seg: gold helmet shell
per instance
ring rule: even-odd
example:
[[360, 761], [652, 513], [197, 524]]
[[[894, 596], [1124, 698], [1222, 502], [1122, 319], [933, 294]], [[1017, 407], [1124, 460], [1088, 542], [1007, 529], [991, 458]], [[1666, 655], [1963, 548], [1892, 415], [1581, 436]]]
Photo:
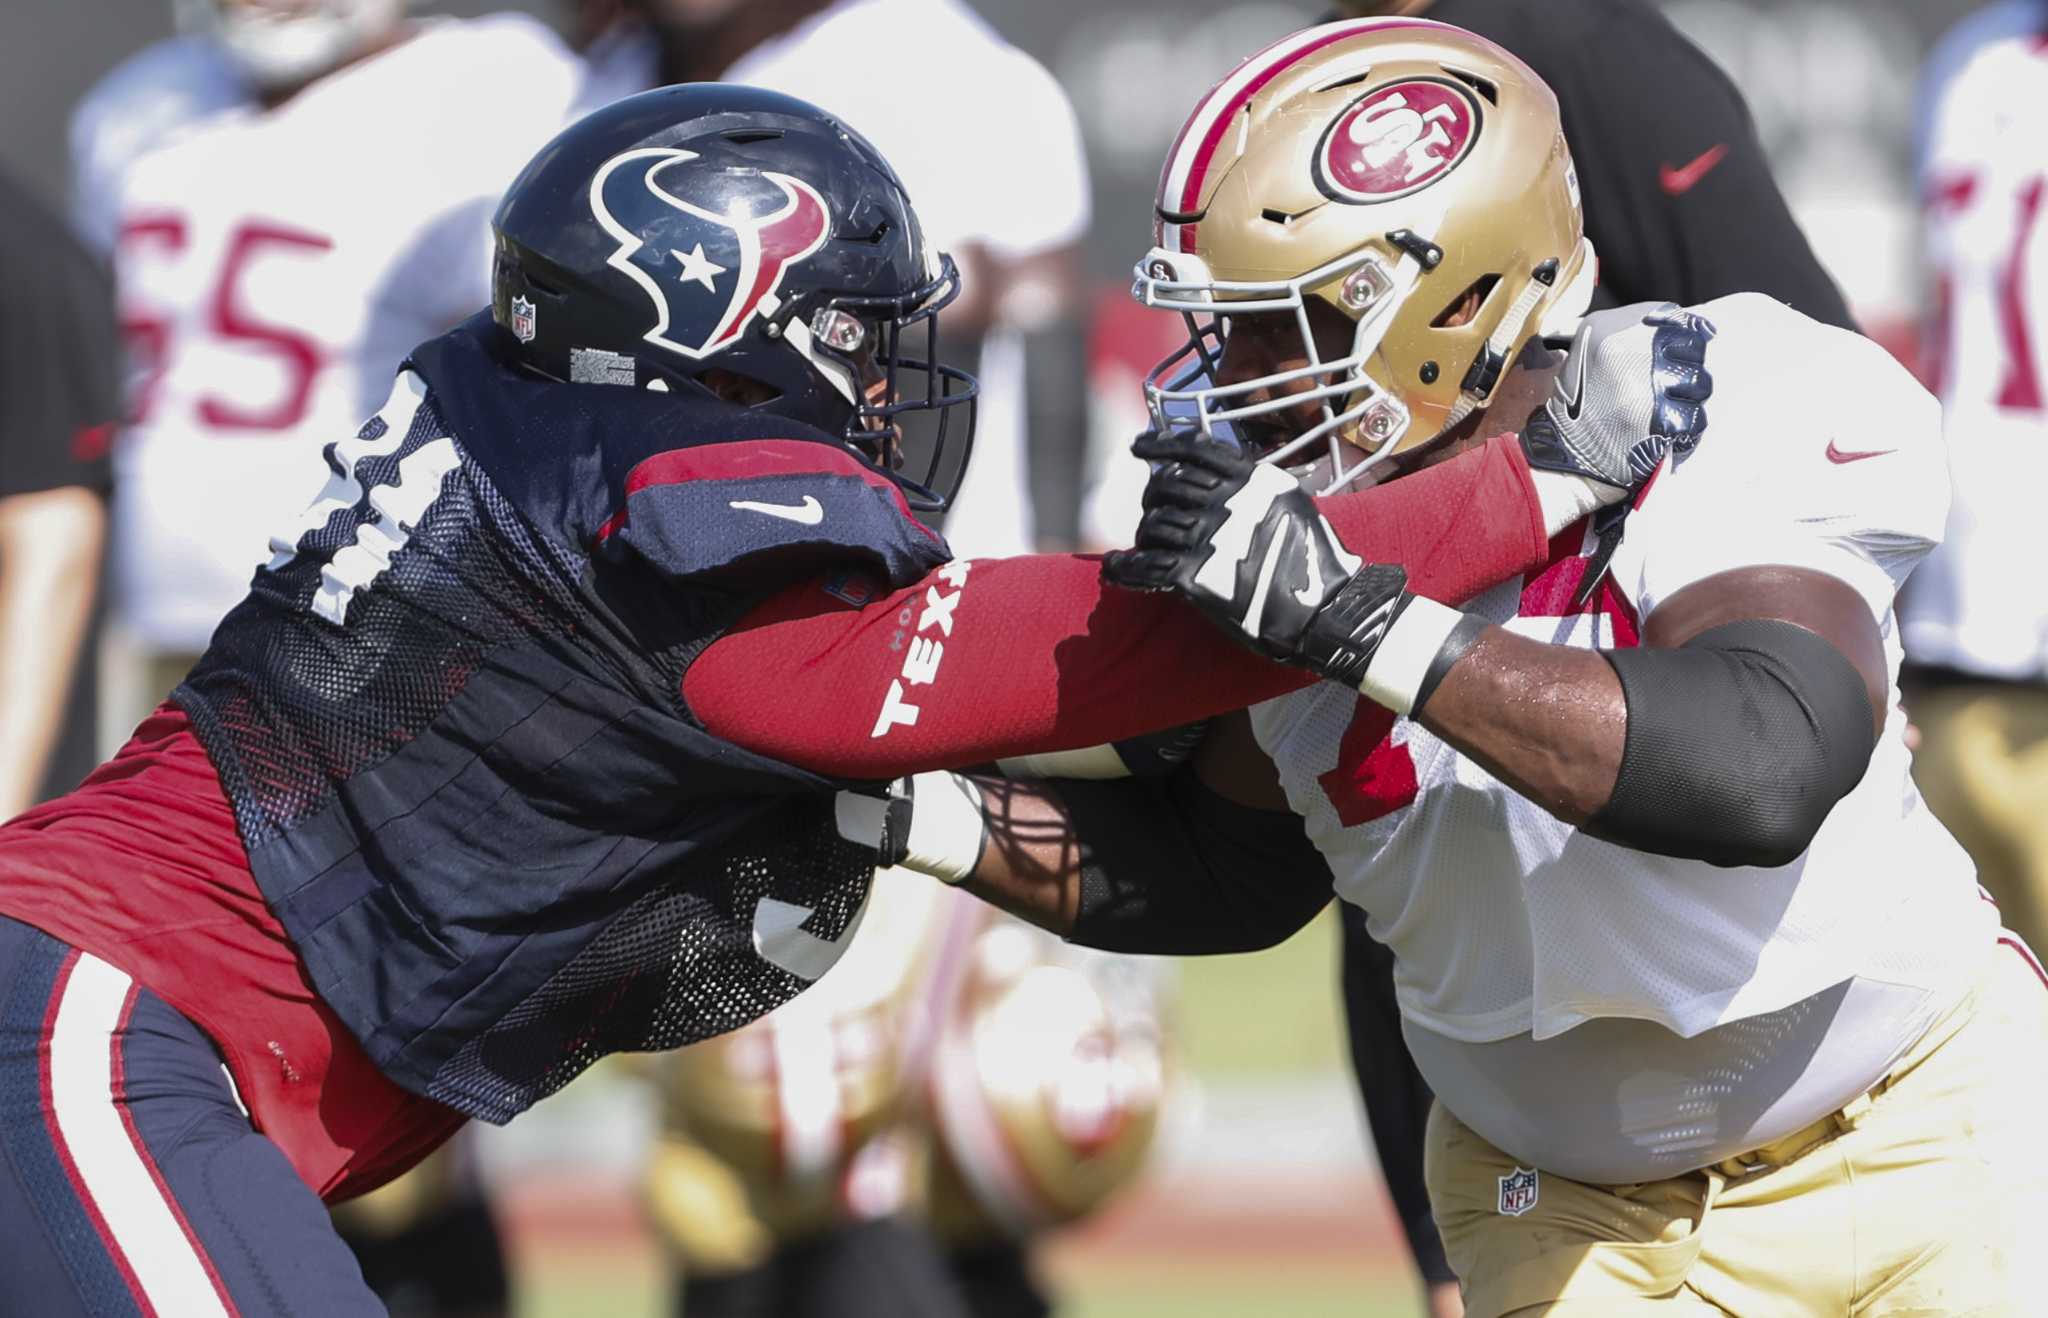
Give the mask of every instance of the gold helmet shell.
[[[1588, 303], [1597, 265], [1583, 231], [1576, 174], [1562, 135], [1556, 97], [1531, 69], [1499, 46], [1455, 26], [1418, 19], [1388, 18], [1342, 21], [1300, 31], [1247, 59], [1198, 103], [1166, 158], [1156, 200], [1155, 247], [1136, 268], [1135, 298], [1186, 315], [1190, 341], [1153, 371], [1146, 388], [1156, 424], [1230, 433], [1232, 423], [1316, 398], [1324, 420], [1265, 457], [1294, 467], [1329, 454], [1332, 490], [1388, 455], [1424, 444], [1490, 401], [1509, 360], [1529, 335], [1567, 333]], [[1231, 314], [1293, 312], [1306, 349], [1307, 366], [1253, 380], [1216, 385], [1219, 352]], [[1323, 361], [1310, 330], [1309, 306], [1319, 298], [1355, 326], [1349, 354]], [[1470, 318], [1452, 317], [1470, 294], [1478, 299]]]

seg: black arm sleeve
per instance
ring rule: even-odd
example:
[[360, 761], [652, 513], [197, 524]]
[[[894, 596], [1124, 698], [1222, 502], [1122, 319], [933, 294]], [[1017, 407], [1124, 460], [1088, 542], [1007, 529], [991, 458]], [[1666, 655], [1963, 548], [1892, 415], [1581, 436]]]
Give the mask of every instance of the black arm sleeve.
[[1341, 988], [1351, 1063], [1366, 1110], [1368, 1125], [1380, 1165], [1418, 1271], [1429, 1284], [1456, 1282], [1430, 1208], [1424, 1173], [1426, 1125], [1433, 1094], [1414, 1063], [1403, 1036], [1393, 982], [1393, 954], [1369, 936], [1364, 911], [1349, 902], [1340, 906], [1342, 930]]
[[1163, 777], [1048, 783], [1068, 809], [1081, 846], [1082, 888], [1070, 942], [1111, 951], [1179, 955], [1254, 951], [1278, 944], [1307, 924], [1333, 897], [1331, 873], [1295, 814], [1246, 808], [1205, 787], [1190, 765]]
[[9, 179], [0, 178], [0, 498], [75, 485], [103, 491], [108, 482], [107, 445], [119, 408], [119, 344], [115, 335], [112, 285], [95, 260], [78, 244], [62, 221]]
[[1628, 711], [1622, 763], [1609, 802], [1585, 825], [1585, 832], [1638, 850], [1729, 866], [1775, 866], [1789, 863], [1805, 850], [1835, 804], [1860, 782], [1876, 744], [1873, 713], [1861, 674], [1833, 644], [1808, 630], [1779, 620], [1744, 620], [1709, 629], [1679, 648], [1601, 652], [1620, 679]]
[[1771, 174], [1745, 100], [1726, 74], [1645, 0], [1437, 0], [1427, 16], [1478, 31], [1524, 59], [1555, 90], [1580, 183], [1587, 231], [1599, 255], [1601, 305], [1668, 299], [1688, 306], [1741, 290], [1766, 293], [1823, 322], [1855, 330], [1844, 300], [1799, 229]]

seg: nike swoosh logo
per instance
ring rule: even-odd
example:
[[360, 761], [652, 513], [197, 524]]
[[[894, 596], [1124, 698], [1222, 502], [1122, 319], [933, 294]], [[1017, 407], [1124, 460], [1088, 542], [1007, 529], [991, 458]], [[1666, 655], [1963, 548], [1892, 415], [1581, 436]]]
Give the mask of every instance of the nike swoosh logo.
[[813, 913], [812, 908], [764, 896], [757, 901], [752, 932], [755, 950], [763, 960], [805, 981], [816, 981], [837, 962], [850, 944], [865, 915], [866, 901], [836, 939], [823, 939], [800, 927]]
[[1575, 367], [1571, 392], [1566, 401], [1568, 419], [1575, 421], [1579, 419], [1588, 365], [1587, 359], [1590, 354], [1583, 351], [1574, 355], [1574, 360], [1571, 364]]
[[756, 512], [806, 525], [817, 525], [822, 522], [824, 513], [821, 503], [814, 495], [806, 495], [801, 502], [793, 505], [744, 500], [730, 502], [729, 506], [736, 510]]
[[1832, 463], [1843, 464], [1894, 453], [1897, 449], [1866, 451], [1848, 451], [1840, 450], [1831, 439], [1824, 456]]
[[1681, 168], [1663, 164], [1660, 168], [1659, 182], [1662, 189], [1668, 196], [1677, 197], [1689, 191], [1720, 163], [1727, 153], [1726, 144], [1716, 144]]

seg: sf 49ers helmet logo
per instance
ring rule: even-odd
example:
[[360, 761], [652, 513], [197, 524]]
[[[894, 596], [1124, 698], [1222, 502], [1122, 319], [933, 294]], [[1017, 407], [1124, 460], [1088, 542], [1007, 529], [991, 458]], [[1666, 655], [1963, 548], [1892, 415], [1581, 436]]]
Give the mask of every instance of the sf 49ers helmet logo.
[[595, 172], [589, 190], [590, 209], [600, 225], [619, 245], [606, 262], [632, 279], [652, 301], [655, 319], [644, 340], [695, 359], [708, 356], [733, 343], [757, 314], [773, 314], [780, 306], [778, 291], [789, 268], [818, 250], [830, 233], [831, 217], [823, 198], [809, 183], [790, 175], [767, 171], [747, 181], [759, 184], [757, 197], [729, 196], [725, 214], [684, 200], [695, 152], [678, 148], [639, 148], [616, 155]]
[[1314, 153], [1314, 174], [1319, 189], [1336, 201], [1371, 203], [1405, 196], [1439, 179], [1463, 160], [1479, 136], [1482, 118], [1476, 98], [1462, 85], [1434, 79], [1409, 79], [1376, 88], [1353, 102], [1326, 130]]

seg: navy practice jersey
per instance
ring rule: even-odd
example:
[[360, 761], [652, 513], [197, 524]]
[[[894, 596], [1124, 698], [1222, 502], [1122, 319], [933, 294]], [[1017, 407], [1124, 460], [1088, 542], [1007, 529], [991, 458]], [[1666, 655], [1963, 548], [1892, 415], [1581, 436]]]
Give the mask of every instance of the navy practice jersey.
[[791, 998], [827, 967], [858, 921], [876, 857], [833, 829], [833, 782], [708, 734], [685, 705], [681, 680], [692, 659], [767, 592], [842, 562], [902, 587], [947, 560], [945, 543], [911, 515], [896, 484], [829, 436], [703, 395], [545, 382], [504, 364], [499, 329], [481, 316], [413, 353], [386, 408], [355, 436], [328, 447], [329, 485], [297, 525], [273, 541], [273, 554], [174, 700], [189, 714], [232, 804], [254, 874], [320, 993], [394, 1081], [475, 1117], [502, 1122], [610, 1051], [670, 1048], [739, 1026]]

